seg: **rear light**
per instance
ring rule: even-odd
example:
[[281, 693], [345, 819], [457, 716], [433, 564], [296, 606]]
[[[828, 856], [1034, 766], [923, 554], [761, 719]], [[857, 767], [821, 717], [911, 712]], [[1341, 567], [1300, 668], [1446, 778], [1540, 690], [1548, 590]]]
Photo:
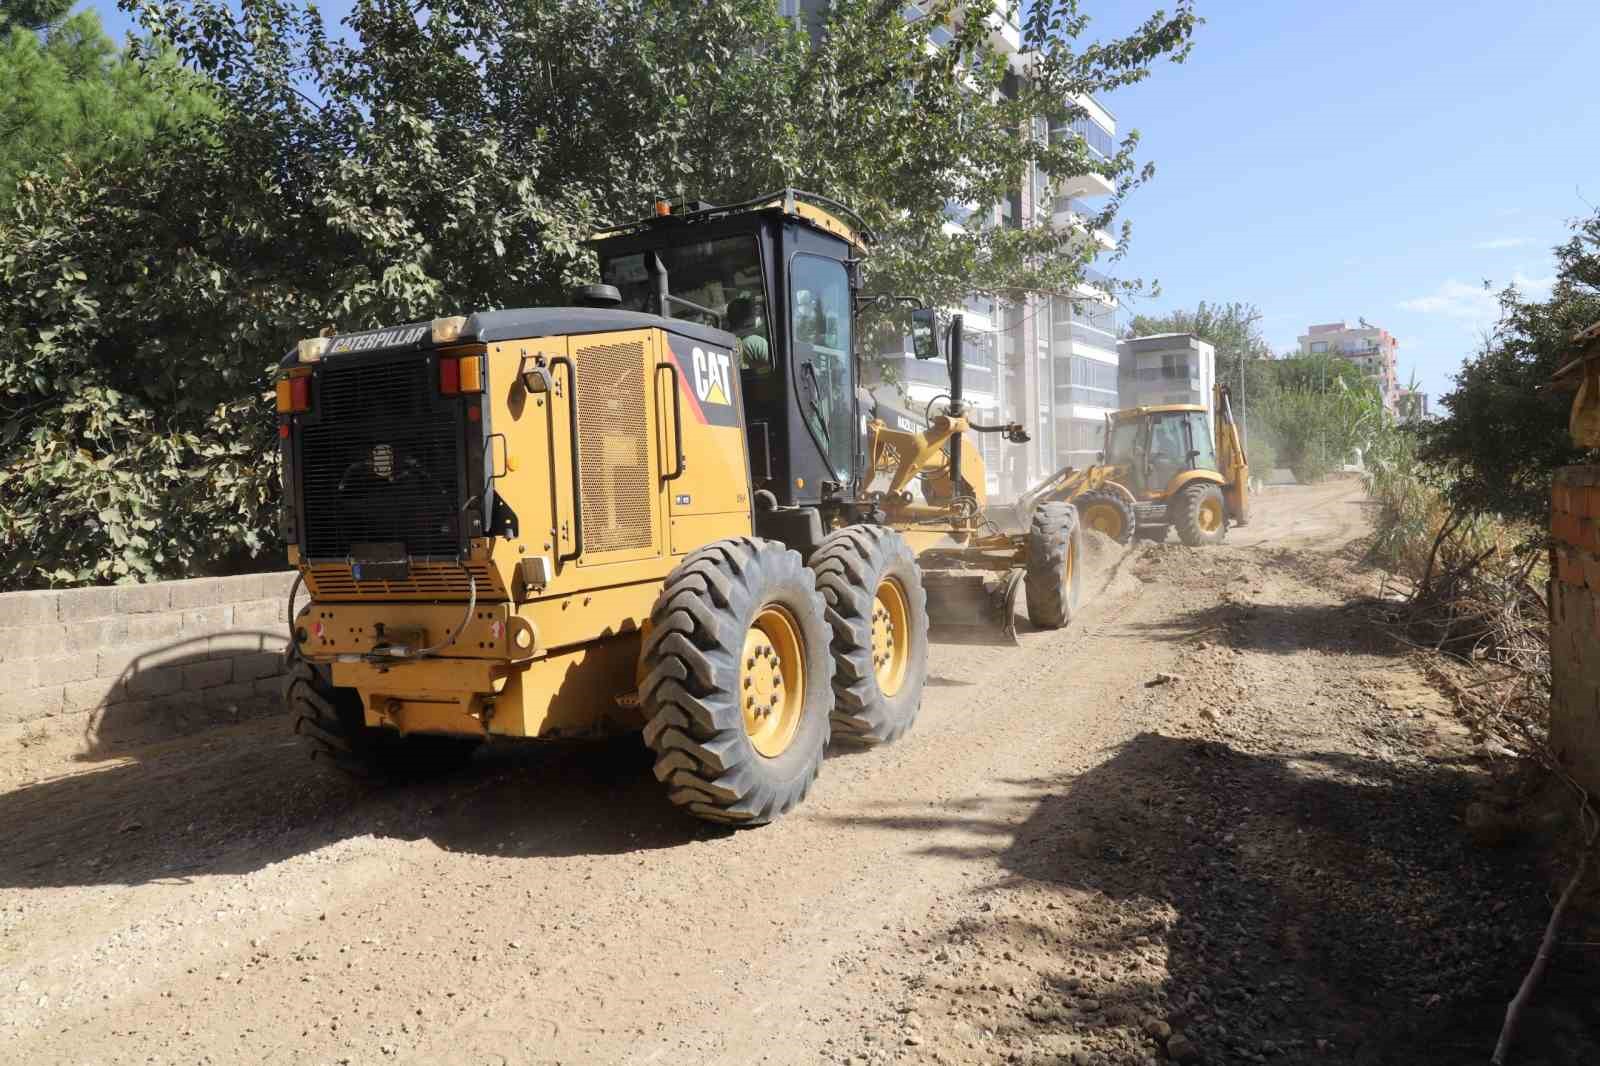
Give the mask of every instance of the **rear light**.
[[483, 389], [482, 356], [465, 356], [457, 358], [440, 358], [439, 363], [439, 387], [441, 394], [449, 396], [465, 394], [481, 393]]
[[305, 413], [311, 409], [310, 377], [307, 372], [281, 378], [276, 382], [276, 411], [281, 415]]

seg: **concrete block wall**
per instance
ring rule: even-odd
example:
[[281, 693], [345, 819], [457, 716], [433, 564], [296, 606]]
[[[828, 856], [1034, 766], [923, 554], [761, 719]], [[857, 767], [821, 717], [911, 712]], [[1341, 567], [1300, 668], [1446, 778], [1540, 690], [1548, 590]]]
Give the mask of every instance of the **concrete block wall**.
[[1600, 466], [1570, 466], [1557, 471], [1552, 495], [1551, 656], [1552, 677], [1551, 742], [1558, 758], [1591, 794], [1600, 795]]
[[0, 594], [0, 741], [70, 730], [82, 732], [89, 748], [102, 750], [279, 710], [283, 650], [287, 639], [285, 616], [292, 571], [123, 586]]

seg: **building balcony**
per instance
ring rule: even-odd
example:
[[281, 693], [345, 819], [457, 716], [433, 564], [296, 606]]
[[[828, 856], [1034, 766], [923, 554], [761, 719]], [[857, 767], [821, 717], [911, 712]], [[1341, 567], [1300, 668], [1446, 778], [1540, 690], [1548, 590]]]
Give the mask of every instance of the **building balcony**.
[[1058, 229], [1072, 229], [1089, 237], [1103, 250], [1112, 250], [1116, 248], [1116, 239], [1104, 229], [1089, 229], [1084, 216], [1072, 211], [1055, 211], [1052, 216], [1053, 225]]
[[1115, 194], [1115, 185], [1104, 176], [1095, 171], [1062, 179], [1058, 186], [1060, 195], [1074, 198], [1108, 196]]
[[1019, 25], [1000, 11], [993, 11], [985, 18], [989, 33], [989, 42], [996, 51], [1009, 56], [1017, 56], [1021, 51], [1022, 45]]

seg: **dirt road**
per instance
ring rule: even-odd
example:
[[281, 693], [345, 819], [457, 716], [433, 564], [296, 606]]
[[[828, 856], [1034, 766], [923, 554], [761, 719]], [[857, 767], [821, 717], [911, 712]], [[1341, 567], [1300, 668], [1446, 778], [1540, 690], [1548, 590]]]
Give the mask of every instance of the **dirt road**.
[[[37, 766], [26, 752], [1, 753], [0, 848], [0, 1059], [17, 1062], [972, 1063], [1483, 1060], [1485, 1004], [1504, 1002], [1543, 914], [1540, 898], [1503, 905], [1492, 944], [1456, 931], [1507, 878], [1528, 879], [1517, 857], [1476, 855], [1455, 821], [1474, 772], [1468, 746], [1437, 696], [1339, 606], [1354, 589], [1378, 585], [1342, 552], [1365, 528], [1358, 487], [1342, 484], [1264, 493], [1255, 522], [1219, 550], [1147, 545], [1109, 561], [1088, 611], [1065, 633], [1026, 633], [1014, 652], [940, 646], [920, 721], [905, 741], [882, 751], [832, 756], [808, 803], [775, 826], [734, 834], [686, 820], [669, 807], [634, 749], [493, 748], [463, 777], [409, 790], [373, 790], [317, 774], [279, 720], [238, 725], [102, 762]], [[1594, 1021], [1557, 1014], [1542, 1023], [1586, 1040]]]

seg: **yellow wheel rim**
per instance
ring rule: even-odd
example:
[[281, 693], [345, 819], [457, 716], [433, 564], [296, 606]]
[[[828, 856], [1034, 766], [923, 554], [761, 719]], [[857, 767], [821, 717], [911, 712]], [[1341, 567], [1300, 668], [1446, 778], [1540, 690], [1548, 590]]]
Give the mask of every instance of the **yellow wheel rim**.
[[800, 724], [805, 702], [805, 683], [802, 646], [798, 627], [791, 615], [780, 606], [770, 605], [761, 610], [746, 634], [741, 662], [740, 693], [745, 727], [753, 747], [764, 757], [775, 758], [787, 750]]
[[883, 581], [878, 587], [873, 604], [871, 635], [871, 648], [876, 678], [881, 692], [889, 697], [896, 695], [904, 684], [910, 655], [909, 638], [909, 613], [905, 593], [897, 581], [891, 578]]
[[1221, 502], [1214, 498], [1207, 498], [1201, 502], [1198, 517], [1198, 523], [1201, 530], [1207, 533], [1215, 532], [1223, 527], [1223, 511]]
[[1074, 570], [1076, 561], [1076, 538], [1069, 537], [1067, 541], [1067, 548], [1062, 570], [1062, 587], [1070, 595]]
[[1124, 533], [1123, 517], [1116, 507], [1106, 504], [1094, 504], [1087, 508], [1083, 516], [1084, 522], [1089, 528], [1115, 539], [1120, 539]]

